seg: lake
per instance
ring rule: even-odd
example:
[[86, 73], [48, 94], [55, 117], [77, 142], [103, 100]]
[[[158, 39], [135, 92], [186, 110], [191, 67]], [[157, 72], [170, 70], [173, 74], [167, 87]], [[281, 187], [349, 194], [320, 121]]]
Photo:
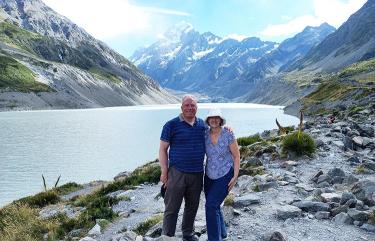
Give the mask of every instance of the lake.
[[[72, 181], [79, 183], [85, 183], [95, 180], [113, 180], [114, 176], [123, 171], [132, 171], [137, 167], [149, 161], [155, 160], [158, 155], [159, 138], [162, 127], [166, 121], [177, 116], [180, 111], [180, 105], [155, 105], [147, 106], [117, 107], [94, 109], [0, 112], [0, 207], [16, 199], [43, 191], [42, 173], [46, 179], [47, 187], [52, 187], [61, 173], [60, 185]], [[297, 125], [299, 121], [296, 117], [283, 114], [282, 107], [253, 104], [202, 104], [198, 105], [198, 117], [204, 118], [210, 107], [220, 107], [227, 120], [227, 124], [233, 128], [236, 137], [251, 135], [264, 130], [277, 128], [275, 118], [283, 125]]]

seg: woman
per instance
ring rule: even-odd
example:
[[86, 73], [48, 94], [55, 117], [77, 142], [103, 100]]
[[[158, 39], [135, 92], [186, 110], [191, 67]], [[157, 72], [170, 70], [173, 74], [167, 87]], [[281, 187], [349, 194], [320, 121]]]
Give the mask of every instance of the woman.
[[206, 204], [205, 204], [207, 231], [209, 241], [218, 241], [226, 238], [227, 234], [222, 212], [220, 206], [230, 191], [236, 183], [238, 177], [239, 169], [240, 155], [237, 142], [232, 132], [222, 127], [225, 123], [225, 119], [222, 115], [220, 109], [211, 109], [208, 114], [205, 121], [210, 127], [206, 134], [205, 139], [207, 160], [206, 163], [206, 169], [204, 181], [204, 190], [206, 198]]

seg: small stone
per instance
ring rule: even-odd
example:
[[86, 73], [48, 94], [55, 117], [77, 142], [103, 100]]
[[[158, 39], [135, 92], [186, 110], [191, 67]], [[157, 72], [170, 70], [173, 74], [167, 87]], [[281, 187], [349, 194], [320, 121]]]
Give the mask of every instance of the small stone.
[[352, 139], [354, 143], [355, 144], [359, 146], [362, 146], [363, 144], [363, 138], [359, 136], [357, 136], [353, 138]]
[[260, 202], [260, 197], [257, 195], [252, 193], [239, 197], [235, 197], [233, 205], [234, 208], [239, 208], [248, 206], [254, 204], [259, 204]]
[[276, 216], [280, 219], [285, 220], [289, 218], [299, 217], [301, 215], [302, 211], [301, 209], [295, 206], [290, 205], [286, 205], [279, 208], [277, 208], [276, 212]]
[[328, 219], [330, 215], [330, 212], [320, 211], [319, 211], [315, 213], [315, 218], [320, 220], [323, 219]]
[[101, 228], [99, 224], [96, 224], [88, 233], [89, 236], [97, 236], [101, 234]]
[[366, 230], [366, 231], [375, 233], [375, 225], [366, 223], [364, 224], [359, 228]]
[[327, 174], [328, 176], [332, 177], [332, 178], [337, 176], [341, 177], [345, 177], [345, 173], [342, 169], [338, 168], [334, 168], [330, 170], [329, 170]]
[[327, 202], [325, 203], [332, 202], [336, 202], [336, 203], [340, 202], [341, 196], [339, 194], [333, 193], [322, 193], [321, 195], [323, 202]]
[[340, 204], [341, 205], [345, 204], [345, 203], [351, 199], [356, 199], [355, 195], [353, 193], [349, 192], [344, 192], [341, 197]]
[[353, 220], [365, 222], [369, 219], [369, 213], [365, 211], [361, 211], [357, 210], [354, 208], [350, 209], [349, 209], [347, 213]]

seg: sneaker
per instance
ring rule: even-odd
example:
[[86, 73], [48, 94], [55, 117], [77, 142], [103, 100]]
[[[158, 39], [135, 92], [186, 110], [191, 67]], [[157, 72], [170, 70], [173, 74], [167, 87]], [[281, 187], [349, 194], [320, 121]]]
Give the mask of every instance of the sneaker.
[[195, 235], [194, 235], [187, 237], [183, 237], [183, 241], [199, 241], [199, 238]]

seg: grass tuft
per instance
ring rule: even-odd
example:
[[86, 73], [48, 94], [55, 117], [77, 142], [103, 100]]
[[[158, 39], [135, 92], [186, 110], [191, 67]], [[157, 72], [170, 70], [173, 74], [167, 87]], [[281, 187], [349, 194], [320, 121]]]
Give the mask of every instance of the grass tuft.
[[158, 223], [163, 219], [163, 215], [162, 214], [158, 214], [158, 215], [153, 216], [149, 218], [143, 222], [138, 225], [133, 231], [139, 235], [140, 235], [144, 236], [150, 228], [157, 224]]
[[282, 143], [282, 148], [284, 153], [286, 153], [290, 152], [295, 154], [298, 156], [306, 155], [310, 156], [315, 152], [316, 148], [314, 140], [307, 134], [303, 132], [296, 131], [294, 133], [287, 135], [284, 139]]

